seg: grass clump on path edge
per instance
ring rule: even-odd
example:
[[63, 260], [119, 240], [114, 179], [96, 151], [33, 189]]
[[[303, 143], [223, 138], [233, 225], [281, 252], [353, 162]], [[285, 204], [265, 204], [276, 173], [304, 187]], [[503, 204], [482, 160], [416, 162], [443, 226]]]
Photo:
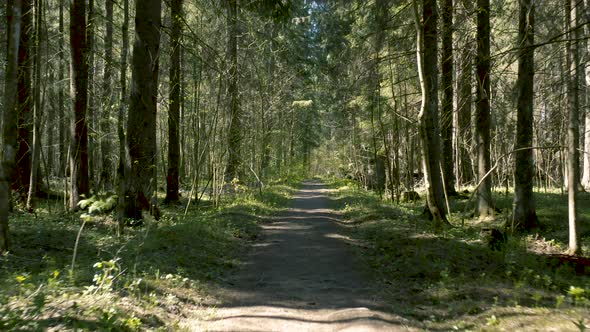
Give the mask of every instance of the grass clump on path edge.
[[182, 329], [180, 324], [186, 313], [212, 303], [209, 291], [223, 280], [224, 275], [241, 264], [241, 258], [248, 244], [256, 238], [259, 231], [258, 223], [280, 212], [287, 207], [294, 189], [288, 185], [274, 184], [264, 188], [263, 192], [246, 192], [227, 199], [218, 210], [208, 207], [190, 208], [185, 216], [186, 200], [183, 205], [163, 207], [163, 216], [160, 221], [147, 221], [143, 227], [128, 228], [122, 237], [115, 236], [116, 224], [108, 214], [86, 223], [81, 233], [73, 274], [71, 268], [76, 239], [82, 223], [79, 213], [72, 214], [55, 211], [50, 205], [57, 202], [40, 202], [36, 217], [25, 212], [15, 212], [11, 218], [11, 251], [0, 258], [0, 330], [28, 331], [51, 330], [106, 330], [117, 331], [160, 330], [165, 331]]
[[[421, 215], [425, 201], [405, 204], [394, 204], [380, 200], [378, 196], [359, 188], [350, 181], [328, 181], [335, 190], [332, 196], [335, 208], [342, 213], [344, 223], [350, 231], [351, 236], [362, 243], [358, 252], [371, 270], [392, 312], [413, 321], [415, 327], [427, 330], [496, 331], [508, 330], [525, 331], [581, 331], [590, 327], [590, 280], [587, 275], [579, 274], [569, 265], [549, 260], [544, 253], [537, 251], [539, 247], [551, 247], [554, 251], [565, 247], [559, 236], [546, 240], [543, 236], [554, 235], [555, 227], [547, 227], [547, 234], [514, 235], [502, 250], [492, 250], [486, 246], [482, 229], [485, 225], [474, 219], [469, 219], [454, 223], [460, 225], [438, 235], [434, 234], [427, 220]], [[582, 242], [587, 243], [589, 239], [585, 237]], [[547, 220], [541, 213], [540, 218]]]

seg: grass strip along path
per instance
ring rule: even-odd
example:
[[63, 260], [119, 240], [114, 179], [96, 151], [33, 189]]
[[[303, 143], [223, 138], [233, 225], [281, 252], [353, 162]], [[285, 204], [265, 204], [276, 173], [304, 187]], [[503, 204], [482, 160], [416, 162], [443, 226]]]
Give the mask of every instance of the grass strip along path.
[[[581, 331], [590, 329], [590, 269], [557, 260], [552, 255], [567, 251], [567, 197], [558, 193], [535, 193], [538, 204], [537, 210], [544, 226], [537, 234], [509, 234], [501, 248], [492, 248], [489, 244], [486, 229], [497, 228], [510, 216], [512, 197], [503, 193], [495, 193], [494, 200], [503, 213], [495, 219], [482, 221], [470, 215], [473, 210], [467, 199], [453, 198], [450, 202], [453, 213], [451, 222], [454, 226], [439, 234], [433, 232], [432, 225], [423, 214], [425, 201], [391, 203], [349, 181], [333, 180], [330, 184], [334, 188], [332, 197], [335, 207], [341, 214], [350, 236], [363, 244], [357, 252], [373, 274], [383, 299], [388, 305], [389, 312], [409, 320], [412, 327], [428, 331]], [[582, 204], [579, 209], [584, 224], [581, 228], [583, 245], [588, 248], [588, 220], [590, 205]], [[589, 202], [590, 196], [585, 193], [581, 202]]]
[[[161, 206], [164, 216], [158, 221], [146, 219], [142, 226], [127, 228], [123, 236], [116, 236], [117, 224], [110, 213], [63, 212], [62, 200], [40, 200], [35, 216], [17, 208], [11, 219], [11, 236], [13, 244], [9, 253], [0, 257], [0, 331], [169, 331], [190, 330], [180, 324], [191, 313], [209, 308], [214, 301], [210, 295], [212, 290], [241, 265], [242, 253], [246, 253], [259, 234], [261, 221], [280, 213], [288, 207], [295, 189], [288, 184], [274, 183], [254, 192], [236, 191], [235, 196], [225, 197], [220, 207], [214, 207], [207, 199], [198, 206], [193, 203], [186, 211], [187, 197], [183, 198], [180, 205]], [[74, 269], [71, 271], [73, 252], [77, 252]]]

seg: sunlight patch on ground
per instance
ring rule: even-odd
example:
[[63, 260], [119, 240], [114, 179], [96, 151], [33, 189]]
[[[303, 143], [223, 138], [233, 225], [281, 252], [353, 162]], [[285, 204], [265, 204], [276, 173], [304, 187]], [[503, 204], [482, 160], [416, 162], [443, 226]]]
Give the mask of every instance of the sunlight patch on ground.
[[286, 231], [301, 230], [308, 230], [312, 228], [312, 226], [300, 225], [295, 226], [287, 224], [281, 225], [276, 225], [279, 223], [274, 223], [276, 224], [269, 225], [265, 225], [263, 228], [267, 230], [282, 230]]
[[[330, 214], [337, 214], [334, 210], [323, 208], [319, 208], [313, 209], [315, 208], [301, 209], [293, 208], [289, 210], [292, 212], [304, 214], [306, 215], [305, 217], [308, 218], [307, 214], [308, 215], [321, 214], [321, 213]], [[292, 217], [291, 215], [290, 218]]]
[[180, 324], [185, 328], [191, 331], [201, 331], [205, 330], [220, 331], [236, 330], [241, 331], [329, 331], [412, 331], [405, 319], [364, 307], [333, 309], [310, 309], [273, 306], [245, 306], [230, 308], [218, 308], [214, 311], [209, 311], [209, 317], [193, 317]]
[[353, 240], [349, 237], [341, 234], [330, 233], [323, 236], [330, 238], [344, 240], [349, 241]]

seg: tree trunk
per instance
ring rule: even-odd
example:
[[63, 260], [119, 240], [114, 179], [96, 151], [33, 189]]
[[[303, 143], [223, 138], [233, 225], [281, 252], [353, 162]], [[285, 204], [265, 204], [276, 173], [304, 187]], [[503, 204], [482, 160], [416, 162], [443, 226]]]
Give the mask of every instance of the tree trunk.
[[105, 0], [105, 5], [106, 21], [104, 45], [105, 48], [104, 59], [103, 86], [102, 91], [107, 104], [103, 107], [101, 120], [99, 120], [100, 126], [100, 130], [102, 134], [101, 146], [102, 164], [99, 182], [105, 187], [110, 188], [112, 184], [113, 165], [112, 161], [110, 136], [111, 126], [110, 120], [111, 116], [111, 108], [113, 105], [112, 77], [113, 73], [113, 8], [114, 0]]
[[227, 18], [228, 34], [228, 53], [229, 63], [228, 84], [229, 112], [230, 121], [228, 139], [228, 162], [225, 174], [225, 181], [230, 182], [235, 178], [239, 178], [240, 166], [242, 162], [241, 157], [241, 143], [242, 139], [241, 124], [242, 116], [239, 103], [238, 90], [238, 0], [228, 0]]
[[97, 110], [95, 104], [95, 79], [94, 46], [95, 42], [94, 33], [94, 0], [87, 0], [88, 11], [87, 16], [86, 41], [86, 48], [85, 52], [88, 71], [87, 84], [87, 102], [85, 119], [87, 131], [87, 146], [88, 170], [86, 174], [88, 174], [88, 186], [91, 187], [96, 188], [96, 174], [97, 166], [96, 162], [98, 153], [97, 148], [96, 138], [98, 135], [96, 125]]
[[531, 230], [539, 225], [535, 209], [535, 202], [533, 194], [533, 183], [535, 171], [533, 159], [533, 103], [534, 61], [534, 5], [533, 0], [521, 0], [520, 4], [518, 45], [519, 45], [518, 73], [517, 88], [518, 92], [517, 111], [517, 120], [515, 154], [515, 172], [514, 176], [515, 184], [514, 207], [512, 225], [505, 225], [515, 229]]
[[31, 161], [30, 147], [32, 146], [32, 112], [33, 102], [31, 90], [32, 88], [32, 63], [30, 41], [30, 37], [33, 25], [32, 22], [32, 0], [22, 0], [20, 36], [20, 45], [18, 49], [19, 52], [18, 79], [18, 147], [16, 157], [16, 172], [13, 172], [12, 189], [19, 193], [20, 200], [24, 202], [30, 183]]
[[[185, 76], [181, 74], [180, 77], [180, 89], [179, 93], [180, 97], [179, 126], [179, 177], [180, 181], [186, 179], [186, 164], [185, 160], [186, 156], [184, 149], [186, 146], [186, 126], [183, 122], [187, 119], [186, 116], [186, 106], [187, 102], [186, 93], [186, 89]], [[183, 68], [185, 65], [186, 57], [185, 52], [183, 48], [181, 48], [180, 53], [180, 68]]]
[[7, 252], [10, 244], [8, 235], [9, 227], [8, 221], [11, 202], [10, 191], [10, 183], [15, 165], [15, 156], [17, 148], [18, 123], [17, 92], [19, 47], [21, 20], [21, 0], [8, 0], [6, 13], [7, 23], [7, 60], [5, 76], [4, 95], [4, 104], [2, 138], [3, 138], [2, 157], [0, 167], [0, 254]]
[[453, 0], [443, 0], [442, 9], [442, 18], [443, 22], [442, 31], [442, 87], [443, 91], [441, 129], [442, 139], [442, 165], [445, 187], [448, 195], [456, 195], [455, 184], [453, 157], [453, 61]]
[[422, 22], [420, 22], [416, 0], [414, 3], [414, 8], [416, 17], [417, 35], [417, 56], [422, 98], [421, 110], [419, 114], [420, 134], [422, 145], [422, 158], [425, 181], [427, 189], [427, 202], [428, 208], [433, 217], [436, 231], [448, 223], [446, 216], [447, 211], [444, 202], [444, 193], [440, 167], [441, 155], [441, 148], [438, 109], [438, 98], [437, 37], [437, 20], [438, 16], [436, 0], [424, 0]]
[[490, 154], [490, 105], [489, 101], [490, 91], [490, 0], [478, 0], [477, 3], [478, 8], [477, 13], [477, 50], [476, 69], [477, 73], [476, 112], [476, 131], [478, 166], [478, 180], [480, 184], [478, 190], [478, 197], [477, 214], [481, 217], [489, 216], [494, 214], [493, 204], [491, 190], [491, 177], [488, 173], [491, 167]]
[[[583, 161], [583, 172], [582, 185], [586, 190], [590, 190], [590, 103], [590, 39], [586, 40], [585, 49], [586, 56], [584, 65], [585, 69], [585, 86], [586, 92], [585, 126], [584, 152]], [[584, 4], [579, 5], [584, 7], [579, 16], [589, 22], [590, 20], [590, 0], [584, 0]], [[586, 24], [585, 27], [585, 35], [590, 37], [590, 25]]]
[[[372, 44], [372, 52], [371, 56], [373, 59], [369, 62], [370, 68], [369, 67], [370, 74], [368, 82], [368, 95], [370, 112], [371, 134], [373, 149], [373, 164], [368, 166], [373, 168], [370, 183], [370, 187], [378, 192], [381, 198], [385, 189], [385, 167], [381, 168], [382, 164], [380, 166], [382, 155], [379, 151], [381, 147], [377, 145], [379, 132], [376, 128], [375, 123], [375, 117], [381, 119], [381, 94], [380, 53], [383, 46], [387, 21], [387, 5], [384, 0], [380, 0], [375, 3], [374, 9], [375, 21], [373, 28], [374, 32], [374, 40]], [[386, 134], [381, 130], [381, 136]]]
[[72, 93], [74, 114], [71, 126], [70, 166], [70, 209], [75, 209], [79, 200], [81, 195], [89, 193], [88, 170], [88, 131], [86, 123], [86, 114], [88, 90], [88, 67], [86, 35], [86, 9], [85, 0], [73, 0], [70, 9], [70, 36], [72, 59], [71, 69]]
[[578, 0], [565, 0], [565, 31], [567, 32], [566, 51], [566, 66], [569, 70], [567, 77], [568, 131], [567, 138], [567, 176], [568, 198], [569, 234], [569, 253], [574, 254], [580, 253], [581, 249], [579, 245], [580, 239], [580, 235], [578, 230], [577, 211], [577, 195], [579, 180], [579, 154], [578, 150], [579, 142], [579, 103], [578, 94], [579, 64], [577, 39], [579, 38], [579, 29], [571, 30], [573, 28], [578, 26], [578, 10], [577, 6]]
[[178, 202], [179, 198], [179, 167], [180, 157], [179, 134], [179, 129], [181, 94], [181, 68], [180, 64], [182, 24], [182, 0], [172, 0], [170, 4], [171, 12], [172, 26], [170, 40], [171, 53], [170, 82], [170, 87], [168, 125], [168, 135], [169, 139], [168, 146], [168, 167], [166, 180], [167, 188], [165, 203]]
[[127, 186], [125, 194], [125, 217], [142, 220], [142, 210], [149, 210], [152, 204], [148, 201], [155, 192], [156, 160], [156, 123], [160, 34], [161, 16], [161, 0], [144, 0], [136, 2], [135, 35], [135, 41], [133, 49], [132, 72], [132, 81], [127, 128], [127, 145], [129, 152], [131, 166], [127, 177]]
[[58, 88], [58, 105], [60, 122], [59, 127], [59, 169], [57, 174], [61, 176], [65, 176], [66, 164], [67, 148], [65, 143], [67, 135], [67, 110], [69, 109], [64, 102], [64, 69], [65, 71], [64, 65], [66, 61], [64, 42], [64, 35], [65, 31], [64, 26], [64, 0], [59, 0], [59, 26], [58, 49], [59, 54], [58, 61], [58, 79], [59, 83]]
[[126, 147], [125, 126], [126, 128], [124, 114], [127, 108], [128, 99], [127, 96], [127, 57], [129, 45], [128, 39], [129, 13], [129, 0], [123, 0], [123, 21], [121, 30], [122, 38], [120, 77], [120, 105], [118, 110], [117, 125], [117, 129], [119, 144], [118, 154], [119, 158], [117, 173], [117, 185], [118, 201], [117, 208], [118, 230], [119, 235], [123, 233], [124, 226], [125, 204], [125, 191], [127, 187], [125, 175], [130, 173], [129, 170], [130, 167]]
[[[583, 165], [583, 173], [581, 181], [582, 186], [586, 191], [590, 190], [590, 109], [587, 107], [585, 111], [584, 120], [584, 144]], [[590, 65], [588, 63], [586, 71], [586, 106], [590, 101], [590, 97], [588, 96], [590, 93], [588, 86], [590, 86]]]
[[27, 210], [32, 211], [34, 202], [34, 197], [37, 192], [37, 178], [39, 166], [40, 146], [41, 105], [41, 58], [42, 54], [41, 45], [42, 25], [41, 27], [42, 17], [42, 0], [35, 0], [35, 21], [34, 44], [35, 53], [34, 64], [34, 82], [35, 82], [33, 90], [34, 101], [33, 124], [33, 131], [31, 157], [32, 155], [30, 178], [29, 183], [31, 184], [28, 189], [28, 193], [26, 203]]
[[[262, 95], [261, 102], [262, 112], [260, 122], [262, 129], [262, 135], [261, 144], [262, 156], [260, 166], [260, 178], [263, 182], [266, 179], [271, 159], [271, 141], [273, 136], [272, 129], [272, 123], [266, 119], [266, 112], [271, 113], [274, 108], [272, 105], [272, 97], [274, 92], [272, 90], [275, 86], [275, 77], [276, 61], [274, 52], [275, 46], [274, 44], [275, 28], [271, 26], [268, 32], [270, 36], [268, 59], [268, 73], [269, 81], [265, 91], [269, 92], [267, 97]], [[266, 98], [271, 99], [266, 101]]]

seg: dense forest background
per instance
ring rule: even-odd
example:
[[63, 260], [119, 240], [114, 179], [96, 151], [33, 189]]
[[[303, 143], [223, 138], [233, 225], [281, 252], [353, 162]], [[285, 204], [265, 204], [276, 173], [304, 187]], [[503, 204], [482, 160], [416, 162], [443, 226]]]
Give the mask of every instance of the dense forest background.
[[[81, 195], [112, 191], [119, 184], [148, 200], [165, 186], [166, 202], [178, 200], [180, 190], [199, 198], [200, 188], [208, 187], [215, 202], [231, 181], [251, 187], [298, 172], [347, 176], [395, 200], [426, 175], [437, 193], [441, 176], [449, 195], [468, 185], [486, 187], [477, 195], [491, 202], [485, 193], [492, 188], [514, 188], [522, 177], [515, 175], [516, 160], [530, 158], [525, 181], [543, 190], [568, 188], [568, 153], [574, 153], [574, 171], [578, 190], [590, 186], [590, 167], [586, 143], [588, 26], [588, 11], [583, 1], [545, 4], [535, 9], [532, 2], [497, 1], [477, 3], [462, 1], [435, 3], [380, 1], [367, 3], [326, 1], [194, 3], [165, 2], [160, 14], [156, 7], [109, 1], [101, 2], [22, 1], [17, 69], [17, 97], [14, 111], [18, 125], [15, 172], [10, 179], [16, 198], [32, 208], [36, 195], [57, 189], [69, 198], [68, 208], [76, 208]], [[8, 46], [11, 24], [18, 18], [11, 12], [13, 4], [7, 2], [2, 42]], [[429, 162], [427, 175], [421, 163], [430, 153], [437, 161]], [[148, 23], [161, 20], [160, 29], [141, 25], [144, 16]], [[427, 122], [433, 137], [423, 137], [420, 132]], [[128, 177], [117, 165], [127, 162]], [[442, 147], [440, 152], [428, 148], [433, 143]], [[141, 217], [128, 208], [125, 215]], [[417, 46], [417, 30], [424, 42]], [[10, 67], [2, 65], [3, 77]], [[10, 113], [5, 97], [3, 109]]]
[[[186, 213], [191, 205], [220, 208], [225, 200], [245, 192], [261, 195], [270, 185], [311, 176], [347, 179], [391, 202], [414, 200], [424, 193], [426, 210], [438, 233], [459, 221], [454, 200], [466, 199], [460, 219], [501, 220], [494, 228], [502, 239], [510, 232], [535, 233], [548, 225], [547, 217], [537, 216], [535, 195], [551, 193], [567, 194], [567, 221], [561, 227], [568, 232], [567, 254], [580, 254], [587, 244], [580, 217], [580, 199], [590, 187], [590, 3], [586, 0], [539, 1], [531, 0], [410, 0], [339, 1], [335, 0], [226, 0], [222, 1], [142, 0], [9, 0], [1, 6], [0, 43], [6, 47], [0, 63], [2, 124], [0, 186], [0, 252], [10, 251], [9, 219], [21, 213], [82, 213], [82, 220], [112, 211], [118, 233], [148, 217], [160, 220], [162, 207], [181, 204]], [[495, 196], [503, 192], [512, 202], [499, 207]]]

